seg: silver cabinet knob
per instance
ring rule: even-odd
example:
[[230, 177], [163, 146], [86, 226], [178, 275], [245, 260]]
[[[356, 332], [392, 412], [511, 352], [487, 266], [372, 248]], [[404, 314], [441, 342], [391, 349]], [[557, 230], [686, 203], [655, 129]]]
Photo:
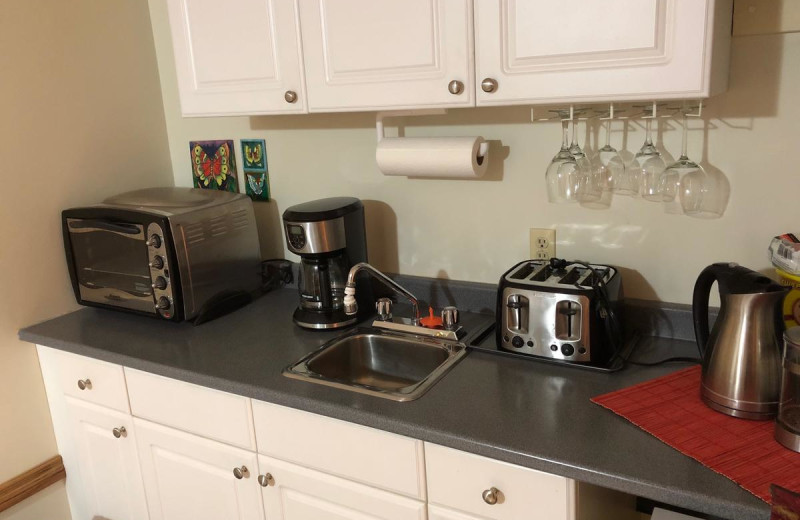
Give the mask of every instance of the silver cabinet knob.
[[297, 93], [294, 91], [289, 90], [285, 92], [284, 97], [285, 101], [289, 103], [295, 103], [297, 99]]
[[485, 78], [481, 83], [481, 87], [484, 92], [488, 93], [492, 93], [497, 89], [498, 85], [497, 81], [492, 78]]
[[498, 501], [498, 497], [500, 492], [496, 487], [492, 487], [486, 490], [482, 493], [482, 497], [485, 503], [489, 505], [495, 505]]
[[392, 299], [384, 297], [380, 298], [376, 301], [376, 307], [378, 318], [382, 321], [390, 321], [392, 318]]
[[275, 481], [273, 477], [270, 473], [266, 473], [258, 476], [258, 483], [263, 487], [273, 486], [275, 485]]
[[92, 384], [91, 379], [87, 378], [86, 379], [78, 380], [77, 385], [80, 390], [91, 390], [92, 388]]
[[451, 80], [448, 85], [448, 90], [451, 94], [456, 95], [460, 95], [464, 90], [464, 85], [462, 81], [456, 80]]
[[113, 428], [112, 433], [116, 439], [117, 438], [126, 437], [127, 435], [127, 431], [125, 427], [121, 426], [122, 427], [117, 427]]
[[442, 309], [442, 319], [443, 325], [446, 330], [453, 330], [456, 326], [458, 322], [458, 309], [454, 306], [447, 306]]
[[245, 466], [240, 466], [242, 467], [237, 467], [233, 469], [233, 473], [236, 479], [241, 479], [246, 477], [249, 478], [249, 471], [247, 467]]

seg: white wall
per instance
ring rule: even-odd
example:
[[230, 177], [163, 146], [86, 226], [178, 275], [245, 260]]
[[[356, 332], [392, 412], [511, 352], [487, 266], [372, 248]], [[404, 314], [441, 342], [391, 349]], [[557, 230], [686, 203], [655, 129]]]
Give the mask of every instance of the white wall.
[[[3, 2], [0, 18], [0, 170], [4, 182], [0, 212], [0, 358], [0, 483], [56, 455], [57, 450], [34, 346], [17, 340], [17, 329], [76, 308], [64, 258], [60, 218], [60, 209], [99, 201], [107, 195], [137, 187], [172, 184], [161, 97], [147, 7], [141, 2], [120, 2], [27, 0], [20, 2]], [[0, 520], [57, 520], [70, 518], [62, 483], [58, 484], [0, 514]]]
[[[708, 168], [724, 172], [731, 185], [730, 202], [723, 219], [706, 221], [669, 213], [659, 204], [619, 197], [608, 211], [594, 211], [571, 205], [547, 204], [543, 177], [547, 164], [558, 149], [560, 134], [558, 123], [530, 123], [530, 111], [526, 107], [452, 110], [448, 115], [407, 120], [406, 135], [482, 135], [493, 142], [495, 160], [485, 181], [444, 181], [384, 177], [375, 167], [374, 113], [181, 119], [165, 0], [149, 0], [176, 185], [191, 184], [188, 140], [259, 137], [266, 138], [274, 203], [258, 205], [264, 255], [297, 258], [284, 250], [279, 214], [292, 204], [330, 195], [353, 195], [369, 201], [368, 212], [370, 258], [381, 269], [409, 274], [496, 283], [503, 271], [529, 254], [528, 229], [536, 226], [557, 228], [557, 255], [622, 266], [628, 296], [689, 303], [694, 280], [704, 266], [715, 261], [735, 261], [755, 269], [768, 268], [765, 250], [772, 236], [788, 230], [800, 231], [798, 204], [798, 171], [792, 158], [798, 139], [800, 105], [794, 95], [800, 82], [800, 34], [736, 37], [733, 42], [730, 91], [711, 100], [702, 120], [690, 121], [689, 154]], [[612, 144], [635, 153], [644, 138], [642, 126], [616, 124]], [[679, 154], [680, 126], [673, 122], [663, 123], [661, 139], [670, 153]]]

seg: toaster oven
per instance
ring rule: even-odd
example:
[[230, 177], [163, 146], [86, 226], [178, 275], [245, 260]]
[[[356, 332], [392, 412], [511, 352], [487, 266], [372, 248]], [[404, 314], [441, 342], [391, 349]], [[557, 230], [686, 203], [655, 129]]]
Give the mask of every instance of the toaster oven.
[[213, 190], [174, 187], [145, 189], [121, 194], [94, 206], [67, 209], [62, 212], [62, 225], [66, 257], [72, 284], [78, 304], [117, 309], [174, 321], [189, 320], [206, 312], [214, 312], [213, 307], [250, 297], [260, 286], [260, 249], [251, 199], [245, 195]]
[[621, 343], [617, 315], [621, 294], [621, 277], [615, 267], [553, 259], [549, 260], [529, 260], [518, 263], [502, 275], [498, 289], [496, 339], [498, 349], [510, 352], [570, 363], [581, 363], [601, 366], [609, 362]]

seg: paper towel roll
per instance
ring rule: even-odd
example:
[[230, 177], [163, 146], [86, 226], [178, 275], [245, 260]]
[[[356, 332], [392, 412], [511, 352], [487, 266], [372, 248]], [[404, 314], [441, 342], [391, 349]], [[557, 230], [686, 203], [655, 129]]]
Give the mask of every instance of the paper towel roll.
[[480, 178], [485, 174], [488, 162], [488, 154], [479, 157], [479, 148], [484, 141], [482, 137], [426, 137], [424, 138], [384, 138], [378, 144], [376, 152], [376, 161], [380, 170], [386, 175], [417, 177], [460, 178]]

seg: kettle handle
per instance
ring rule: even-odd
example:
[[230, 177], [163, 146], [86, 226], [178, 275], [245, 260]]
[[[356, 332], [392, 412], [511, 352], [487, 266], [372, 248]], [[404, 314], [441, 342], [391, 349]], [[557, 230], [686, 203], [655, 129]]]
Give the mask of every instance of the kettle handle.
[[714, 282], [719, 280], [720, 264], [712, 264], [703, 270], [696, 281], [693, 292], [692, 309], [695, 335], [698, 348], [702, 357], [705, 357], [707, 344], [709, 339], [709, 317], [708, 312], [710, 292]]

